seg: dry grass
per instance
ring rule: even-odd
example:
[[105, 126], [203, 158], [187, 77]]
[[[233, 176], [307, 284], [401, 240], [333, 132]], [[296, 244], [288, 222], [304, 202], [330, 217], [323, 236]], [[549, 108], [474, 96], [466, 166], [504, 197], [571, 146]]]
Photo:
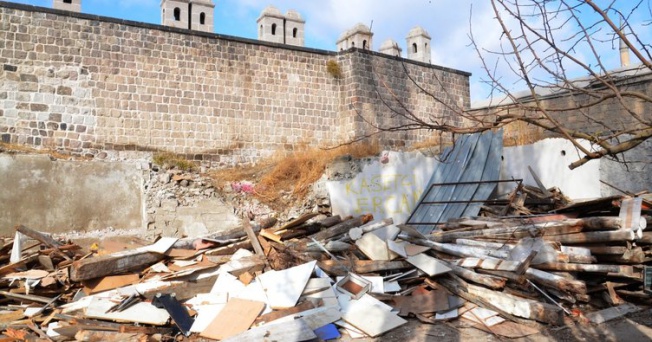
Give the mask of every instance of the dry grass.
[[10, 143], [0, 142], [0, 153], [15, 154], [45, 154], [57, 159], [72, 159], [86, 160], [90, 158], [82, 157], [78, 156], [74, 157], [70, 155], [61, 153], [52, 148], [35, 148], [28, 145], [16, 144]]
[[154, 163], [160, 166], [164, 166], [165, 165], [179, 169], [184, 171], [188, 171], [196, 167], [196, 164], [182, 157], [170, 152], [159, 152], [155, 153], [152, 159]]
[[213, 173], [213, 179], [220, 182], [252, 181], [255, 185], [254, 195], [262, 202], [274, 207], [285, 205], [283, 198], [285, 194], [290, 194], [293, 200], [300, 200], [309, 192], [310, 188], [323, 174], [327, 166], [337, 158], [344, 155], [350, 155], [355, 158], [361, 158], [380, 154], [380, 146], [376, 143], [356, 143], [343, 146], [336, 149], [326, 150], [316, 148], [300, 147], [290, 154], [279, 153], [250, 167], [239, 167], [219, 170]]

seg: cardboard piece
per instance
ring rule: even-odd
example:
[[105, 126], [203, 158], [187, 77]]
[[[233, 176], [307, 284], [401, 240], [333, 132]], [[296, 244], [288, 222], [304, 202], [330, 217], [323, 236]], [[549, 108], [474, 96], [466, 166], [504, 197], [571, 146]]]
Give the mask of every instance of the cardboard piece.
[[226, 305], [206, 328], [200, 334], [201, 337], [222, 340], [239, 334], [249, 329], [252, 324], [265, 307], [265, 303], [236, 298], [229, 301]]

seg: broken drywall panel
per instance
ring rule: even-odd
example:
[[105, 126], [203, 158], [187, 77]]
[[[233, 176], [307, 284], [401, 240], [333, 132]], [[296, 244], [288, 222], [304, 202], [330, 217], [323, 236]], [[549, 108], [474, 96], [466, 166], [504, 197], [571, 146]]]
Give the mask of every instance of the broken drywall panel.
[[189, 331], [196, 333], [200, 333], [205, 330], [226, 305], [226, 303], [221, 304], [217, 304], [197, 305], [193, 306], [193, 310], [197, 312], [194, 323]]
[[418, 152], [386, 152], [387, 158], [387, 163], [376, 160], [364, 165], [361, 172], [351, 179], [332, 181], [328, 181], [327, 185], [334, 215], [346, 216], [370, 213], [377, 219], [392, 218], [396, 224], [404, 223], [411, 213], [438, 163], [436, 159], [425, 156]]
[[414, 256], [412, 256], [406, 259], [409, 263], [415, 266], [427, 274], [431, 277], [437, 275], [449, 272], [452, 270], [441, 262], [435, 258], [429, 256], [422, 253]]
[[[593, 160], [578, 168], [570, 170], [568, 166], [573, 162], [582, 157], [581, 153], [568, 140], [559, 138], [552, 138], [542, 140], [530, 145], [505, 147], [503, 151], [503, 159], [501, 171], [501, 179], [523, 179], [525, 184], [536, 186], [536, 183], [528, 169], [528, 165], [535, 171], [545, 187], [558, 187], [564, 195], [572, 199], [592, 198], [600, 197], [600, 160]], [[508, 193], [516, 184], [504, 183], [499, 185], [498, 193]], [[585, 148], [592, 149], [586, 141], [579, 141]]]
[[267, 297], [267, 303], [274, 309], [288, 308], [295, 306], [311, 276], [317, 261], [314, 261], [280, 271], [269, 271], [257, 277]]
[[295, 320], [269, 323], [259, 327], [248, 330], [237, 335], [223, 340], [226, 342], [238, 342], [261, 341], [293, 341], [297, 342], [314, 340], [318, 337], [309, 326], [301, 319], [297, 319]]
[[372, 232], [371, 233], [367, 233], [360, 239], [355, 242], [356, 246], [371, 260], [388, 261], [393, 259], [397, 257], [397, 254], [389, 250], [387, 243]]
[[170, 317], [166, 310], [155, 307], [150, 303], [140, 302], [120, 312], [108, 312], [116, 303], [108, 299], [95, 297], [91, 299], [89, 304], [85, 311], [85, 317], [90, 318], [123, 322], [127, 322], [157, 325], [165, 325], [168, 321]]
[[284, 322], [298, 319], [302, 319], [313, 330], [334, 322], [340, 320], [342, 316], [339, 306], [324, 306], [300, 312], [283, 317], [273, 321], [273, 323], [280, 322]]
[[343, 312], [342, 319], [346, 322], [352, 325], [371, 337], [375, 337], [395, 328], [408, 322], [397, 315], [389, 311], [384, 310], [378, 306], [369, 304], [358, 300], [350, 301], [347, 311]]

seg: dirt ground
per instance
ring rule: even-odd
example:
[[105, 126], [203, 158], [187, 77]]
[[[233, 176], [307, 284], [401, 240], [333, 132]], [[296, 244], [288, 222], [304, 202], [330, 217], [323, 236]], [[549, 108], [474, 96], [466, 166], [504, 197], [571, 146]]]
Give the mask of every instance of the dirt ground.
[[541, 333], [522, 338], [514, 339], [500, 338], [461, 323], [459, 320], [448, 323], [433, 324], [424, 324], [415, 319], [410, 319], [407, 324], [375, 339], [352, 339], [345, 335], [339, 340], [344, 341], [394, 341], [407, 342], [418, 341], [459, 342], [479, 341], [485, 342], [498, 341], [525, 342], [550, 342], [591, 341], [595, 342], [612, 341], [625, 341], [629, 342], [652, 341], [652, 311], [648, 308], [639, 312], [598, 325], [592, 324], [552, 327], [539, 325]]

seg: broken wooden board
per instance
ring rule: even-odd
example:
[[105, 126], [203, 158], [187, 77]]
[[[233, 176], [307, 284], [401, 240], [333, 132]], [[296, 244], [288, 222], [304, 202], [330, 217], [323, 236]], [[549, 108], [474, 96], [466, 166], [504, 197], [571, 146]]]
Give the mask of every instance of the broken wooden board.
[[311, 276], [317, 261], [313, 261], [281, 271], [271, 271], [261, 274], [257, 278], [260, 282], [268, 300], [267, 303], [274, 309], [288, 308], [295, 306]]
[[146, 248], [139, 248], [137, 249], [114, 253], [107, 255], [74, 261], [70, 270], [70, 277], [72, 281], [81, 281], [110, 275], [114, 275], [134, 271], [141, 270], [163, 259], [165, 255], [150, 251]]
[[447, 273], [451, 271], [451, 269], [441, 262], [435, 258], [429, 256], [422, 253], [411, 257], [407, 258], [407, 261], [427, 274], [431, 277], [441, 274]]
[[239, 334], [249, 329], [252, 324], [265, 307], [265, 303], [236, 298], [230, 300], [209, 325], [205, 330], [200, 333], [200, 337], [222, 340]]
[[237, 335], [223, 340], [221, 341], [236, 342], [263, 341], [305, 341], [317, 339], [317, 337], [311, 328], [301, 319], [288, 320], [290, 321], [268, 323], [259, 327], [253, 328]]
[[586, 318], [593, 323], [597, 324], [601, 324], [616, 318], [618, 318], [630, 313], [636, 312], [642, 309], [630, 303], [626, 303], [615, 307], [612, 307], [602, 310], [585, 314]]
[[397, 315], [388, 311], [382, 309], [374, 305], [370, 305], [364, 302], [357, 300], [349, 302], [348, 307], [341, 317], [346, 322], [352, 325], [371, 337], [375, 337], [381, 335], [408, 322]]
[[396, 308], [400, 310], [399, 316], [407, 316], [410, 314], [420, 314], [442, 312], [450, 310], [447, 291], [441, 290], [436, 290], [434, 291], [430, 291], [424, 294], [413, 294], [410, 296], [399, 296], [393, 298], [396, 304]]
[[171, 317], [166, 310], [157, 308], [150, 303], [142, 302], [135, 304], [120, 312], [106, 312], [110, 309], [115, 306], [116, 302], [103, 298], [94, 297], [90, 301], [88, 306], [85, 310], [85, 316], [91, 318], [116, 321], [121, 322], [126, 322], [157, 325], [165, 325]]
[[462, 258], [453, 262], [458, 266], [468, 268], [505, 271], [515, 271], [519, 269], [522, 263], [519, 262], [511, 261], [495, 259], [468, 258], [467, 258]]
[[132, 273], [134, 274], [129, 274], [113, 276], [108, 276], [101, 278], [94, 279], [83, 282], [84, 286], [83, 291], [88, 295], [129, 285], [133, 284], [138, 282], [140, 278], [138, 273]]

